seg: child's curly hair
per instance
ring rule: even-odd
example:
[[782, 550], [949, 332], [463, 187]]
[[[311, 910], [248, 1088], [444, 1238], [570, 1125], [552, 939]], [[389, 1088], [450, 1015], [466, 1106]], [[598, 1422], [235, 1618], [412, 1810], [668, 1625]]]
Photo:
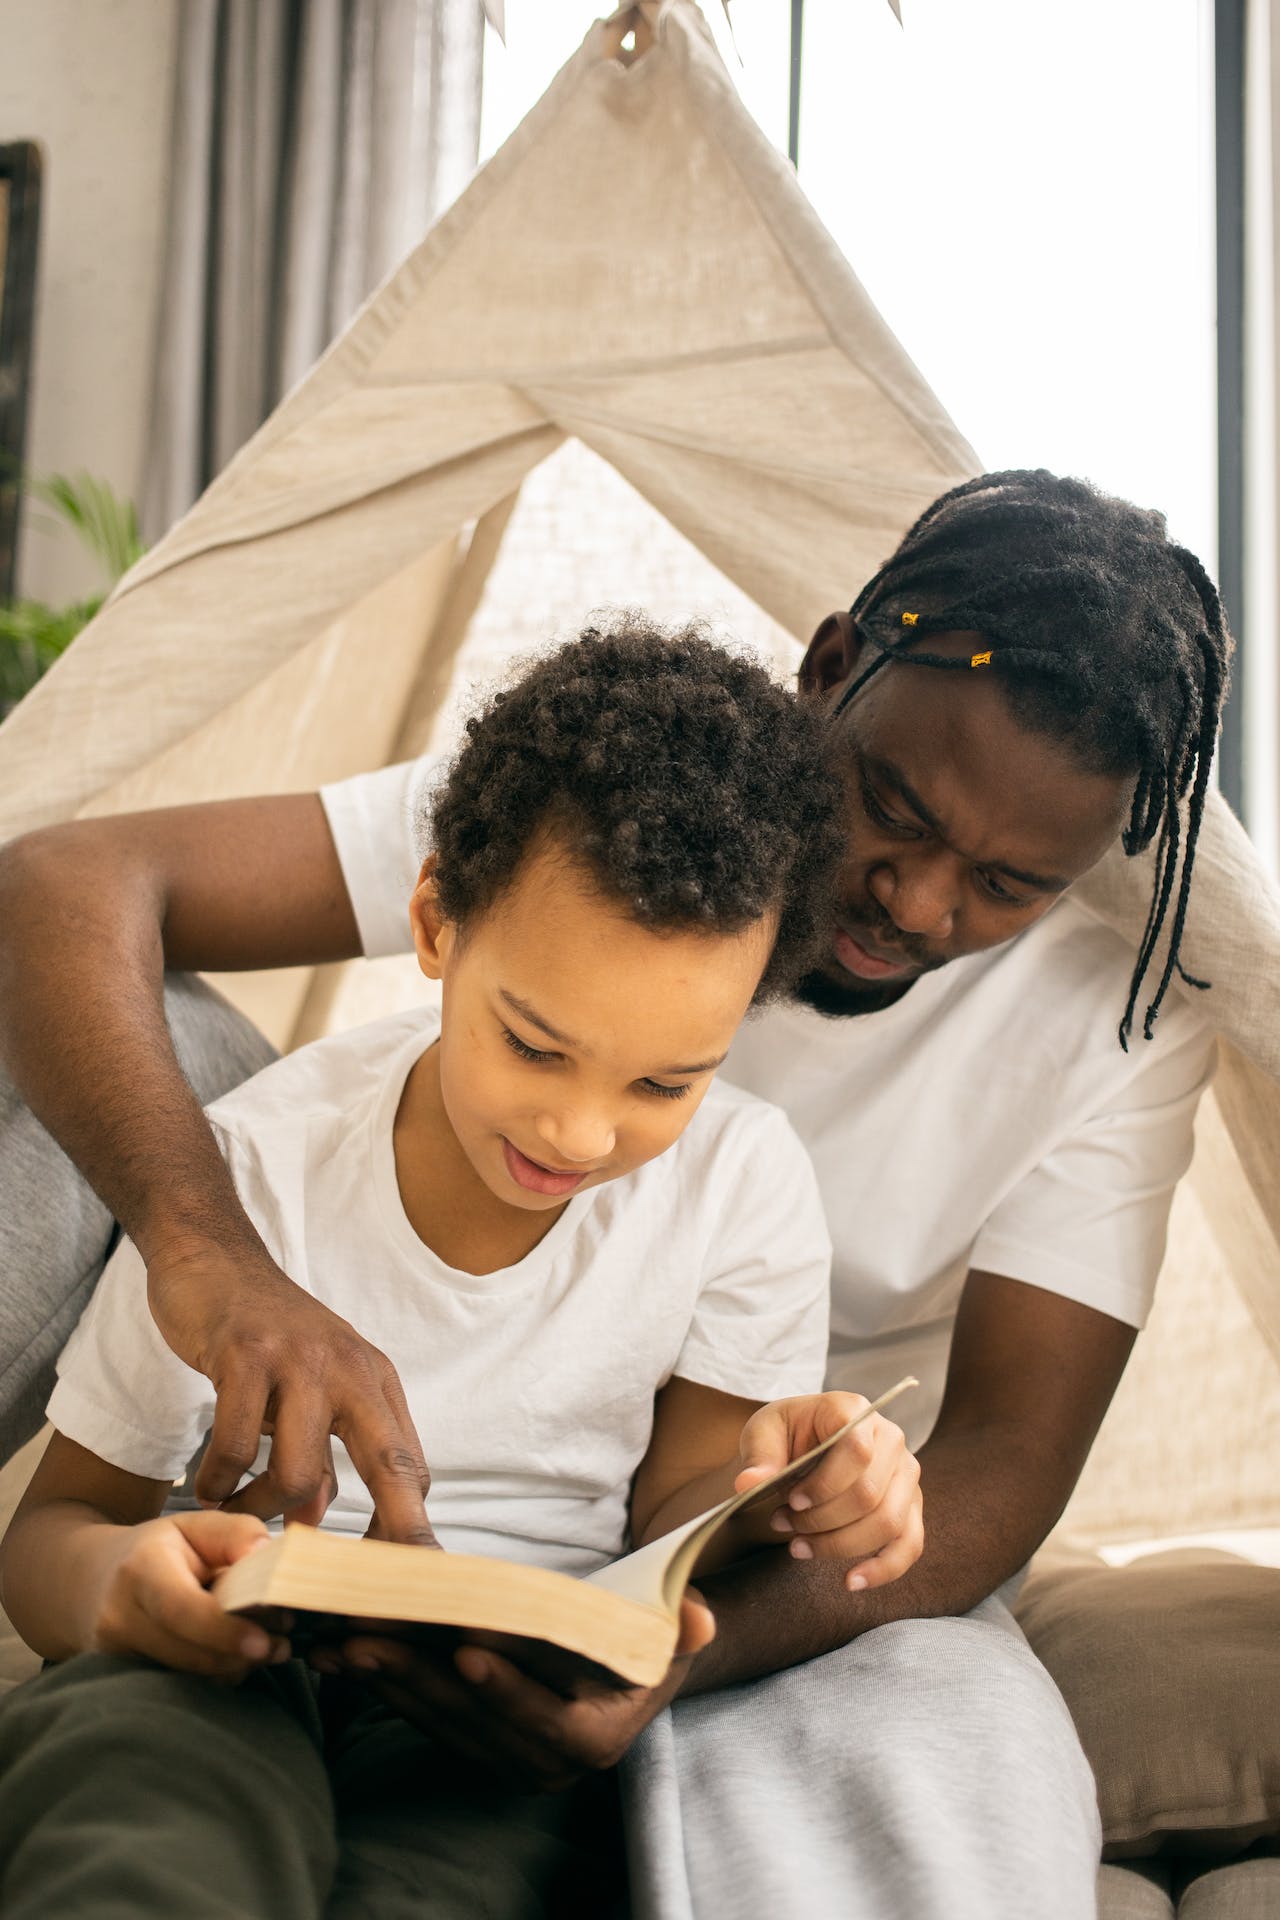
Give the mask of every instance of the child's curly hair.
[[828, 933], [836, 867], [842, 848], [840, 783], [825, 762], [823, 722], [757, 664], [715, 643], [699, 622], [668, 631], [638, 611], [624, 610], [543, 658], [467, 724], [467, 740], [427, 809], [441, 908], [458, 925], [488, 908], [511, 882], [539, 832], [557, 835], [600, 887], [646, 925], [734, 934], [775, 908], [781, 914], [778, 937], [755, 1001], [774, 999], [815, 963]]

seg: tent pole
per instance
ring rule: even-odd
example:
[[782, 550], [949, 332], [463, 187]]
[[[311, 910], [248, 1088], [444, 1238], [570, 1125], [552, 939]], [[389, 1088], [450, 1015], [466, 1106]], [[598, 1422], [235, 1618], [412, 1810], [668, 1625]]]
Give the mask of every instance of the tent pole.
[[804, 0], [791, 0], [790, 72], [788, 152], [792, 165], [798, 169], [801, 67]]

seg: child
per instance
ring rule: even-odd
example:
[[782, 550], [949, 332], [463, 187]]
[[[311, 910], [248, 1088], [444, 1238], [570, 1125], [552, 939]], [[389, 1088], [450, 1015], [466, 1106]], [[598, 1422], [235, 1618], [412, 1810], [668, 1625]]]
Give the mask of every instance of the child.
[[[712, 1080], [743, 1014], [804, 970], [822, 928], [840, 834], [815, 722], [758, 667], [726, 655], [693, 631], [666, 637], [634, 617], [559, 649], [475, 719], [431, 812], [431, 848], [409, 909], [421, 968], [444, 989], [440, 1016], [417, 1010], [301, 1050], [213, 1106], [210, 1115], [248, 1211], [282, 1267], [393, 1357], [432, 1469], [429, 1515], [442, 1546], [586, 1572], [723, 1498], [785, 1429], [794, 1453], [857, 1407], [848, 1395], [818, 1395], [826, 1353], [828, 1245], [809, 1162], [781, 1114]], [[563, 1807], [463, 1790], [454, 1758], [367, 1696], [337, 1717], [336, 1683], [291, 1657], [287, 1639], [224, 1613], [208, 1589], [215, 1573], [267, 1537], [248, 1490], [221, 1510], [161, 1515], [166, 1493], [214, 1412], [211, 1384], [172, 1355], [150, 1319], [141, 1257], [127, 1243], [116, 1255], [64, 1355], [49, 1412], [56, 1432], [3, 1545], [3, 1602], [25, 1639], [58, 1665], [0, 1706], [0, 1898], [7, 1915], [536, 1913], [559, 1871]], [[916, 1467], [890, 1423], [873, 1418], [831, 1454], [789, 1516], [755, 1524], [754, 1544], [849, 1561], [851, 1585], [897, 1577], [920, 1552]], [[362, 1534], [372, 1518], [368, 1493], [335, 1441], [335, 1486], [322, 1525]], [[908, 1518], [872, 1547], [857, 1484], [874, 1450], [883, 1510]], [[714, 1630], [706, 1610], [688, 1605], [680, 1653], [686, 1659]], [[811, 1395], [763, 1415], [761, 1402]]]

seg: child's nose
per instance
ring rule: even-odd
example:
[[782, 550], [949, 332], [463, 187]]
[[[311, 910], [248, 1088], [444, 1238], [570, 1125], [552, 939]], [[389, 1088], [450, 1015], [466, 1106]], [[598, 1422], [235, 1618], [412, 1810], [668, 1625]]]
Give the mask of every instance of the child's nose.
[[574, 1165], [597, 1165], [605, 1162], [615, 1147], [616, 1131], [607, 1116], [579, 1107], [544, 1113], [536, 1123], [538, 1133], [559, 1162]]

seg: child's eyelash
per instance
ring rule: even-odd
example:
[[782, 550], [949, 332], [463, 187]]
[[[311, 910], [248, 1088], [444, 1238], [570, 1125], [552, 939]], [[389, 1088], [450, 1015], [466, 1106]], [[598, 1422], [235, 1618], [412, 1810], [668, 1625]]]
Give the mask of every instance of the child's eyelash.
[[[510, 1029], [504, 1026], [501, 1030], [505, 1042], [518, 1057], [533, 1063], [544, 1062], [555, 1057], [553, 1054], [533, 1048]], [[668, 1086], [646, 1078], [640, 1083], [646, 1091], [661, 1098], [676, 1099], [685, 1097], [689, 1091], [689, 1085]]]
[[501, 1032], [506, 1043], [520, 1058], [533, 1062], [545, 1061], [553, 1057], [551, 1054], [531, 1047], [512, 1031], [504, 1026]]

